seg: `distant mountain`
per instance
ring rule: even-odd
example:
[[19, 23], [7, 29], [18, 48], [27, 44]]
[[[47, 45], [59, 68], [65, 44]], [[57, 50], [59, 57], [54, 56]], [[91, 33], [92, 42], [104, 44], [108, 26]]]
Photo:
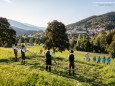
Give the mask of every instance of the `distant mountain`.
[[9, 22], [11, 26], [15, 27], [26, 30], [33, 30], [37, 31], [44, 30], [44, 27], [39, 27], [29, 24], [19, 22], [14, 20], [8, 19]]
[[42, 30], [42, 31], [46, 29], [43, 27], [38, 27], [30, 24], [24, 23], [23, 24], [30, 27], [31, 27]]
[[8, 20], [8, 21], [13, 29], [16, 31], [17, 35], [28, 34], [36, 33], [40, 31], [44, 31], [46, 29], [43, 27], [39, 27], [29, 24], [25, 23], [21, 23], [17, 21], [9, 19]]
[[97, 29], [102, 28], [103, 28], [108, 30], [113, 29], [115, 28], [115, 12], [111, 12], [97, 16], [92, 16], [87, 18], [75, 23], [67, 25], [66, 28], [69, 29], [84, 29], [82, 28], [89, 29], [94, 29], [99, 28]]
[[40, 31], [28, 30], [21, 29], [13, 26], [10, 27], [13, 28], [16, 32], [17, 35], [21, 35], [26, 34], [27, 35], [35, 33], [38, 33], [42, 31]]

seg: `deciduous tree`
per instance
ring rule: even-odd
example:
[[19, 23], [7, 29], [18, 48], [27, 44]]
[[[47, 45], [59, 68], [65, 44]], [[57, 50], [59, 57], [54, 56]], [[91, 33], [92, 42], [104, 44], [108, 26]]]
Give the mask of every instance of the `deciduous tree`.
[[56, 20], [53, 21], [48, 23], [48, 25], [45, 31], [44, 37], [45, 41], [45, 47], [48, 48], [48, 47], [53, 49], [54, 53], [56, 51], [64, 51], [65, 49], [69, 49], [69, 41], [67, 36], [66, 31], [65, 25], [61, 22], [59, 22]]

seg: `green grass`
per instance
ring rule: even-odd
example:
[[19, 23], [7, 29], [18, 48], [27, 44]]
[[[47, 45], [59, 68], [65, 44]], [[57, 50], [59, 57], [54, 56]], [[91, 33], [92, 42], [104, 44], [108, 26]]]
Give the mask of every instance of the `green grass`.
[[[104, 54], [99, 54], [91, 53], [90, 55], [91, 61], [89, 62], [84, 61], [83, 59], [86, 53], [87, 52], [81, 52], [75, 51], [76, 60], [75, 63], [75, 76], [69, 76], [68, 73], [68, 56], [69, 52], [67, 51], [61, 52], [63, 53], [58, 52], [53, 55], [54, 60], [51, 62], [53, 62], [52, 71], [51, 73], [46, 71], [45, 70], [45, 60], [44, 55], [45, 49], [42, 55], [39, 55], [38, 53], [41, 47], [39, 46], [35, 46], [31, 47], [27, 47], [29, 51], [33, 52], [34, 53], [27, 52], [26, 55], [26, 64], [22, 66], [20, 60], [21, 62], [20, 56], [21, 58], [20, 50], [18, 53], [19, 62], [14, 62], [14, 58], [13, 49], [9, 48], [0, 48], [0, 86], [115, 86], [115, 60], [113, 59], [112, 58], [112, 62], [110, 65], [94, 63], [92, 60], [92, 58], [94, 55], [99, 56], [97, 55], [104, 56]], [[56, 60], [56, 64], [55, 62]]]

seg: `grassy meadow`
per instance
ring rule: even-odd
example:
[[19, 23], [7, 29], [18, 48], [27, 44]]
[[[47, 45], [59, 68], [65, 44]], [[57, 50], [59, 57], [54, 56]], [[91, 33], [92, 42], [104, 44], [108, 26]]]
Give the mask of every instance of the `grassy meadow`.
[[75, 75], [74, 77], [68, 75], [68, 56], [69, 52], [67, 51], [61, 52], [63, 53], [57, 52], [55, 54], [53, 56], [52, 64], [53, 62], [52, 71], [53, 72], [49, 72], [45, 71], [45, 59], [44, 55], [45, 49], [42, 54], [39, 54], [40, 46], [31, 46], [26, 48], [30, 51], [32, 52], [26, 52], [26, 64], [24, 65], [21, 64], [21, 54], [19, 49], [18, 56], [19, 61], [17, 62], [15, 62], [13, 50], [12, 48], [0, 48], [0, 86], [115, 86], [115, 59], [112, 59], [112, 61], [110, 65], [105, 64], [101, 63], [96, 63], [92, 61], [92, 58], [94, 55], [104, 57], [102, 56], [107, 56], [109, 55], [102, 54], [90, 53], [90, 57], [91, 61], [89, 62], [84, 61], [84, 59], [83, 59], [86, 53], [87, 52], [81, 52], [75, 51], [75, 57], [76, 55], [75, 64]]

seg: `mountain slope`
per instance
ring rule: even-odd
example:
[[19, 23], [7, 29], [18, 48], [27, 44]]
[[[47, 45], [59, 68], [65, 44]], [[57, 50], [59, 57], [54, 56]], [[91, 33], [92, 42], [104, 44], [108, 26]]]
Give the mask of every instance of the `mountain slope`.
[[45, 28], [43, 27], [39, 27], [25, 23], [20, 23], [20, 22], [9, 19], [8, 20], [9, 24], [10, 22], [11, 28], [13, 28], [15, 30], [17, 35], [27, 34], [28, 35], [34, 33], [39, 33], [37, 32], [41, 31], [39, 32], [44, 31]]
[[115, 12], [111, 12], [97, 16], [92, 16], [88, 18], [87, 18], [75, 23], [67, 25], [66, 28], [69, 29], [74, 29], [79, 28], [77, 29], [81, 28], [92, 29], [100, 28], [104, 28], [109, 30], [115, 28]]
[[20, 22], [9, 19], [8, 20], [11, 26], [15, 27], [26, 30], [33, 30], [37, 31], [44, 30], [44, 28], [42, 27], [38, 27], [33, 25], [22, 23], [20, 23]]
[[38, 31], [30, 30], [26, 30], [22, 29], [12, 26], [10, 27], [13, 28], [16, 32], [17, 35], [23, 35], [24, 34], [29, 35], [30, 34], [40, 32]]

